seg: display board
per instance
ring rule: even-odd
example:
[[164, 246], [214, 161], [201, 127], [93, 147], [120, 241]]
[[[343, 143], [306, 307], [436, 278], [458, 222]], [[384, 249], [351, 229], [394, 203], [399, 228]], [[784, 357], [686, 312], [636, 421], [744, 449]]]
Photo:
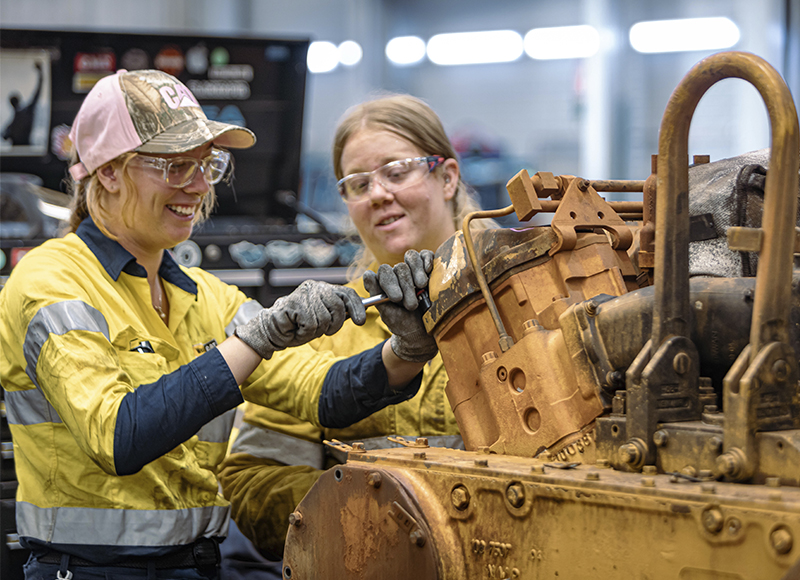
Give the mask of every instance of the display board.
[[99, 79], [120, 69], [159, 68], [177, 77], [192, 90], [209, 118], [248, 127], [258, 136], [254, 148], [234, 152], [235, 178], [231, 185], [222, 183], [217, 186], [219, 204], [215, 214], [220, 221], [257, 225], [282, 225], [294, 222], [295, 210], [280, 201], [287, 191], [296, 196], [299, 186], [301, 141], [308, 41], [249, 38], [2, 29], [0, 33], [0, 171], [37, 175], [46, 188], [64, 191], [68, 154], [63, 144], [83, 98]]

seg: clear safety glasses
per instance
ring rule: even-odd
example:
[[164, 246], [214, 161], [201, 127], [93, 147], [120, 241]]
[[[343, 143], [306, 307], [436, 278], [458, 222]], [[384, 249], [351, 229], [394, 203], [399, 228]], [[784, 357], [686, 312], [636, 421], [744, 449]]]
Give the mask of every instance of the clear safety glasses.
[[383, 188], [390, 193], [396, 193], [419, 182], [423, 179], [437, 167], [445, 161], [444, 156], [436, 156], [410, 158], [391, 162], [372, 171], [352, 174], [345, 177], [338, 181], [337, 186], [339, 192], [345, 202], [356, 202], [365, 199], [373, 184], [373, 180], [377, 179]]
[[185, 187], [192, 182], [199, 167], [207, 184], [217, 184], [222, 180], [228, 170], [231, 160], [231, 154], [227, 151], [215, 149], [206, 157], [201, 159], [190, 157], [177, 157], [169, 158], [151, 157], [139, 154], [134, 158], [142, 166], [156, 169], [162, 171], [164, 180], [170, 187], [179, 188]]

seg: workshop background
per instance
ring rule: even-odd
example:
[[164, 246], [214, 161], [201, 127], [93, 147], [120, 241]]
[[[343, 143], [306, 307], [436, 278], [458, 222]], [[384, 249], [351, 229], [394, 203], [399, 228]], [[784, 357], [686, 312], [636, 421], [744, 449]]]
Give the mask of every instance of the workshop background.
[[[247, 201], [246, 154], [242, 154], [241, 196], [220, 199], [223, 214], [177, 253], [182, 264], [206, 267], [268, 305], [307, 277], [342, 283], [355, 248], [348, 244], [346, 211], [336, 192], [329, 152], [336, 122], [347, 108], [382, 91], [407, 92], [426, 100], [440, 116], [462, 157], [462, 172], [488, 210], [509, 204], [504, 184], [521, 169], [576, 175], [592, 179], [645, 179], [649, 174], [663, 112], [672, 90], [696, 62], [719, 50], [745, 50], [763, 57], [780, 72], [797, 100], [800, 93], [800, 0], [496, 0], [0, 0], [0, 44], [22, 29], [43, 31], [36, 38], [75, 43], [80, 33], [113, 33], [229, 38], [230, 48], [263, 43], [262, 53], [277, 60], [308, 50], [294, 70], [303, 82], [293, 85], [297, 135], [270, 145], [292, 175], [281, 176], [293, 186], [275, 185], [263, 212], [242, 209]], [[62, 198], [36, 190], [36, 204], [26, 197], [26, 186], [37, 183], [36, 160], [52, 154], [59, 134], [52, 118], [66, 112], [56, 106], [78, 106], [85, 87], [71, 95], [51, 93], [39, 105], [53, 107], [52, 117], [38, 118], [30, 145], [10, 145], [3, 136], [0, 147], [0, 287], [23, 252], [55, 233]], [[751, 84], [730, 79], [713, 86], [700, 102], [692, 123], [689, 153], [709, 155], [712, 161], [769, 146], [769, 125], [764, 104]], [[5, 419], [2, 423], [0, 577], [17, 579], [25, 557], [15, 538], [13, 453]], [[13, 63], [4, 59], [0, 72], [0, 94], [7, 112]], [[54, 92], [58, 87], [55, 72], [43, 79]], [[20, 178], [19, 166], [25, 158], [31, 178]], [[492, 32], [471, 37], [438, 35]], [[64, 190], [59, 179], [46, 187]], [[248, 73], [233, 67], [225, 74]]]

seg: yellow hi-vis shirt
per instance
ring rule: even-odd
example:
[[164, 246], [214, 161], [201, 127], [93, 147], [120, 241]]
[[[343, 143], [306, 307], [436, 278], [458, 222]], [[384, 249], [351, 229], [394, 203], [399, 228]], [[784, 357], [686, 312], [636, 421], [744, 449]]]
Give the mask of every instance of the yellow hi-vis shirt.
[[[316, 424], [320, 384], [301, 380], [266, 390], [263, 378], [266, 360], [240, 388], [215, 347], [262, 308], [236, 288], [201, 270], [180, 268], [166, 252], [160, 270], [171, 309], [167, 327], [152, 307], [144, 269], [116, 242], [106, 238], [89, 218], [72, 234], [48, 241], [28, 253], [14, 269], [0, 296], [0, 375], [14, 447], [18, 486], [16, 510], [18, 534], [30, 548], [45, 545], [95, 561], [110, 560], [123, 555], [157, 555], [200, 538], [226, 535], [230, 506], [218, 492], [216, 469], [225, 454], [236, 407], [244, 398], [296, 413]], [[135, 417], [147, 417], [149, 407], [160, 410], [166, 405], [175, 425], [190, 424], [204, 413], [210, 417], [184, 440], [143, 439], [136, 431], [145, 427], [120, 414], [124, 397], [133, 392], [158, 394], [138, 399]], [[121, 476], [115, 444], [119, 421], [127, 421], [126, 436], [139, 439], [140, 447], [166, 446], [163, 455]], [[192, 395], [178, 400], [159, 397], [171, 391], [150, 388], [171, 381], [190, 386]], [[315, 373], [325, 373], [338, 358], [324, 357], [313, 361]], [[148, 451], [133, 448], [132, 456]]]

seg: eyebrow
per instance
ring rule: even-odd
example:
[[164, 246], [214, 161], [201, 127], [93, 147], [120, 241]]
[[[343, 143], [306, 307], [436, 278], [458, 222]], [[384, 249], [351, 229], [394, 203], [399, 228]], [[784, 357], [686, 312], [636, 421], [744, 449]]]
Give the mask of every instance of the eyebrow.
[[[382, 167], [387, 164], [395, 161], [399, 161], [407, 159], [414, 159], [420, 157], [424, 157], [424, 155], [411, 155], [409, 156], [400, 156], [402, 157], [391, 156], [382, 158], [379, 163], [381, 163], [375, 169]], [[352, 175], [360, 173], [369, 173], [374, 170], [357, 169], [357, 170], [343, 173], [345, 176]]]

